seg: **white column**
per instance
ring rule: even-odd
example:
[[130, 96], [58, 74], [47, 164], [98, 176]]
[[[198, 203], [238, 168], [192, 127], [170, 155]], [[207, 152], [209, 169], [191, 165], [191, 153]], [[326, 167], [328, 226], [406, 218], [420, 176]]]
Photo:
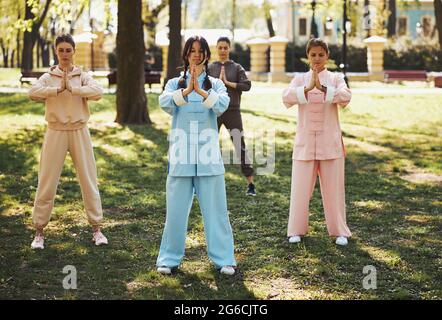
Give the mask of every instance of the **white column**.
[[373, 36], [363, 40], [367, 45], [367, 64], [369, 73], [369, 77], [372, 82], [373, 80], [380, 81], [384, 81], [384, 69], [383, 65], [384, 59], [383, 52], [384, 46], [386, 42], [386, 39], [378, 36]]
[[259, 38], [254, 39], [250, 40], [246, 43], [250, 48], [251, 54], [250, 52], [251, 61], [250, 80], [267, 81], [267, 50], [269, 46], [269, 41], [265, 39]]
[[287, 82], [288, 78], [285, 71], [285, 67], [286, 47], [288, 43], [288, 39], [283, 37], [275, 36], [270, 39], [270, 69], [269, 82]]

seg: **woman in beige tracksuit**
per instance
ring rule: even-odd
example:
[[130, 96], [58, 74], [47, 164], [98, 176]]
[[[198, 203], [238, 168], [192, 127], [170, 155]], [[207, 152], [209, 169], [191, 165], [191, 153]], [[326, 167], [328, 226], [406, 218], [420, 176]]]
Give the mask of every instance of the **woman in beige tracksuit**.
[[98, 190], [96, 168], [92, 145], [87, 123], [90, 115], [87, 100], [99, 100], [102, 95], [102, 88], [90, 75], [73, 64], [73, 56], [75, 52], [75, 44], [71, 35], [65, 34], [56, 38], [56, 54], [59, 61], [59, 65], [54, 66], [33, 85], [29, 92], [29, 96], [32, 100], [45, 102], [45, 118], [48, 124], [41, 152], [38, 186], [33, 211], [33, 223], [36, 229], [36, 235], [31, 246], [35, 249], [44, 249], [43, 228], [48, 224], [53, 206], [57, 187], [67, 151], [71, 155], [80, 185], [88, 221], [93, 226], [93, 240], [96, 245], [107, 244], [107, 240], [100, 230], [100, 222], [103, 218], [100, 195]]

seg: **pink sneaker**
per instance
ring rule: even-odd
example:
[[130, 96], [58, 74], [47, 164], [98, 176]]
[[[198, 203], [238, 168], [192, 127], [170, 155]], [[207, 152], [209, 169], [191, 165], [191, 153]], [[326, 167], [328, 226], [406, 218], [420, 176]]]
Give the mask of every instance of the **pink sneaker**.
[[44, 249], [44, 236], [42, 235], [36, 235], [32, 243], [31, 244], [31, 248], [34, 249]]
[[108, 240], [107, 239], [103, 234], [101, 231], [98, 231], [93, 233], [93, 238], [92, 240], [96, 243], [94, 244], [98, 246], [102, 245], [106, 245], [108, 244]]

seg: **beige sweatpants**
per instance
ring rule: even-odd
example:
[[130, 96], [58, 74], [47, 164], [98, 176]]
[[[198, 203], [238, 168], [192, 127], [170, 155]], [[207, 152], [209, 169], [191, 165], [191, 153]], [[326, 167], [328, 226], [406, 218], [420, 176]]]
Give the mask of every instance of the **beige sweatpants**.
[[351, 233], [346, 223], [344, 171], [345, 158], [340, 158], [329, 160], [315, 160], [307, 161], [293, 160], [290, 208], [287, 235], [290, 236], [297, 235], [302, 236], [308, 233], [309, 202], [313, 192], [318, 174], [319, 174], [321, 191], [322, 198], [328, 232], [330, 236], [343, 236], [350, 237]]
[[61, 131], [48, 128], [45, 135], [41, 153], [37, 191], [33, 211], [33, 222], [35, 227], [42, 228], [46, 226], [49, 222], [54, 203], [57, 188], [67, 152], [68, 150], [72, 158], [80, 185], [87, 218], [90, 224], [97, 226], [103, 217], [100, 195], [97, 184], [97, 177], [96, 168], [92, 145], [88, 127], [86, 126], [81, 129]]

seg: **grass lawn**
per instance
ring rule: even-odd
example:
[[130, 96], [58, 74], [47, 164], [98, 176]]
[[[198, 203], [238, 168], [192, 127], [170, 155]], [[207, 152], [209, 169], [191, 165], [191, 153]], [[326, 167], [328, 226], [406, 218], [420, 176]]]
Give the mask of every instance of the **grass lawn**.
[[[46, 249], [35, 252], [30, 249], [32, 237], [31, 214], [37, 183], [38, 158], [44, 134], [43, 105], [29, 101], [24, 94], [0, 94], [0, 298], [49, 299], [442, 299], [442, 201], [441, 197], [442, 155], [442, 102], [439, 95], [355, 95], [349, 107], [341, 112], [341, 120], [347, 152], [346, 165], [346, 196], [348, 223], [354, 235], [347, 247], [337, 247], [327, 235], [318, 184], [311, 203], [310, 233], [301, 244], [289, 244], [285, 238], [289, 204], [292, 144], [296, 126], [296, 108], [287, 110], [282, 104], [280, 94], [273, 93], [263, 94], [255, 93], [243, 95], [243, 118], [247, 134], [266, 128], [276, 129], [276, 166], [273, 174], [256, 176], [257, 198], [244, 197], [245, 183], [238, 166], [227, 166], [226, 177], [229, 213], [234, 233], [239, 271], [234, 277], [219, 276], [207, 257], [202, 222], [196, 199], [190, 216], [185, 258], [179, 271], [173, 277], [156, 274], [155, 265], [165, 218], [165, 188], [168, 144], [166, 139], [171, 118], [157, 107], [157, 94], [149, 94], [149, 110], [154, 126], [122, 126], [115, 124], [115, 95], [106, 95], [100, 102], [90, 103], [93, 114], [90, 123], [105, 217], [104, 230], [110, 241], [108, 247], [95, 247], [91, 241], [91, 232], [84, 215], [80, 191], [71, 160], [68, 155], [57, 192], [55, 208], [46, 233]], [[65, 275], [62, 271], [65, 265], [74, 265], [78, 272], [78, 290], [64, 290], [61, 284]], [[365, 290], [361, 284], [364, 278], [363, 267], [373, 265], [377, 271], [377, 290]]]

